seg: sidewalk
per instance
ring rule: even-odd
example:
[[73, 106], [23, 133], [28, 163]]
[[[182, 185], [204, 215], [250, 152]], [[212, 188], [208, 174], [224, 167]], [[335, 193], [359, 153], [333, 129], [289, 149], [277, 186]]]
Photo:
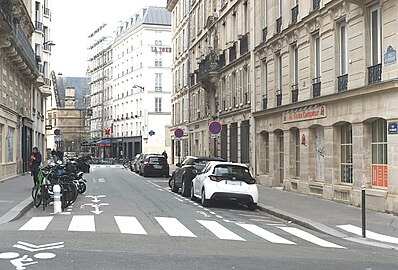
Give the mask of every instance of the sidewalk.
[[33, 205], [33, 201], [31, 197], [31, 193], [33, 185], [33, 180], [31, 174], [25, 174], [8, 179], [0, 182], [0, 224], [6, 223], [18, 218], [28, 211]]

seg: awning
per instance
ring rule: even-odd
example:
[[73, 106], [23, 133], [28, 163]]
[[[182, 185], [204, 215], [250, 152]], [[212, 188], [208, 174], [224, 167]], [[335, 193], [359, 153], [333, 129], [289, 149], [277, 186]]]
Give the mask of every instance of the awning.
[[88, 139], [88, 140], [82, 142], [81, 145], [82, 146], [94, 146], [96, 145], [96, 141], [92, 139]]
[[106, 147], [110, 147], [111, 145], [111, 139], [102, 139], [104, 140], [97, 141], [96, 144], [98, 146]]

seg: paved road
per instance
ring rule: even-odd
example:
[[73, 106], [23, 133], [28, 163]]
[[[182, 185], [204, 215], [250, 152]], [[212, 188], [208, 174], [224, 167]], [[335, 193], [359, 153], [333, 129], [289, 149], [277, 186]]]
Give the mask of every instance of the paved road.
[[113, 166], [94, 166], [93, 172], [86, 175], [89, 184], [85, 195], [80, 195], [75, 204], [61, 215], [52, 215], [51, 207], [44, 210], [34, 208], [19, 220], [0, 226], [0, 269], [146, 269], [303, 269], [398, 269], [397, 251], [366, 246], [312, 231], [276, 218], [259, 211], [250, 211], [239, 205], [220, 204], [210, 208], [204, 208], [198, 203], [171, 192], [168, 187], [168, 180], [164, 178], [144, 178], [122, 168]]

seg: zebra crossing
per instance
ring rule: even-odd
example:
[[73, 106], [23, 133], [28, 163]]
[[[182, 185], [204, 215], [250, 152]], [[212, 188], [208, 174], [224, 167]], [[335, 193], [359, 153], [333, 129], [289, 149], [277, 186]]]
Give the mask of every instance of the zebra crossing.
[[[224, 223], [221, 221], [195, 219], [194, 223], [190, 223], [193, 228], [189, 228], [176, 218], [172, 217], [154, 217], [154, 222], [155, 226], [159, 225], [157, 231], [165, 233], [169, 236], [174, 237], [184, 237], [189, 238], [210, 237], [221, 240], [242, 241], [249, 241], [254, 238], [260, 241], [264, 240], [270, 243], [288, 245], [297, 245], [300, 239], [320, 247], [340, 249], [345, 249], [345, 247], [325, 240], [301, 229], [294, 227], [288, 227], [284, 225], [278, 226], [273, 226], [272, 230], [277, 231], [276, 233], [254, 224], [240, 223]], [[140, 221], [135, 216], [114, 216], [113, 219], [118, 227], [116, 233], [145, 236], [149, 234]], [[61, 216], [70, 221], [67, 231], [74, 232], [97, 232], [96, 216], [92, 215], [76, 215], [72, 216]], [[52, 221], [60, 216], [44, 216], [42, 217], [33, 217], [20, 227], [18, 231], [48, 231]], [[209, 234], [203, 236], [203, 230], [210, 232]], [[191, 224], [197, 224], [201, 229], [196, 228]], [[278, 235], [279, 231], [283, 236]]]

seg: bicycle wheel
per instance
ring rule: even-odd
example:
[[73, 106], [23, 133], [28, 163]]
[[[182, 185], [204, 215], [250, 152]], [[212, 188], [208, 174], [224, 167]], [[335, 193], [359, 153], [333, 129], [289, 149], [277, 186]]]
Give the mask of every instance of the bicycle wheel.
[[34, 187], [34, 191], [31, 191], [34, 193], [34, 197], [33, 198], [35, 207], [39, 207], [41, 205], [42, 201], [42, 193], [41, 186], [37, 185]]

